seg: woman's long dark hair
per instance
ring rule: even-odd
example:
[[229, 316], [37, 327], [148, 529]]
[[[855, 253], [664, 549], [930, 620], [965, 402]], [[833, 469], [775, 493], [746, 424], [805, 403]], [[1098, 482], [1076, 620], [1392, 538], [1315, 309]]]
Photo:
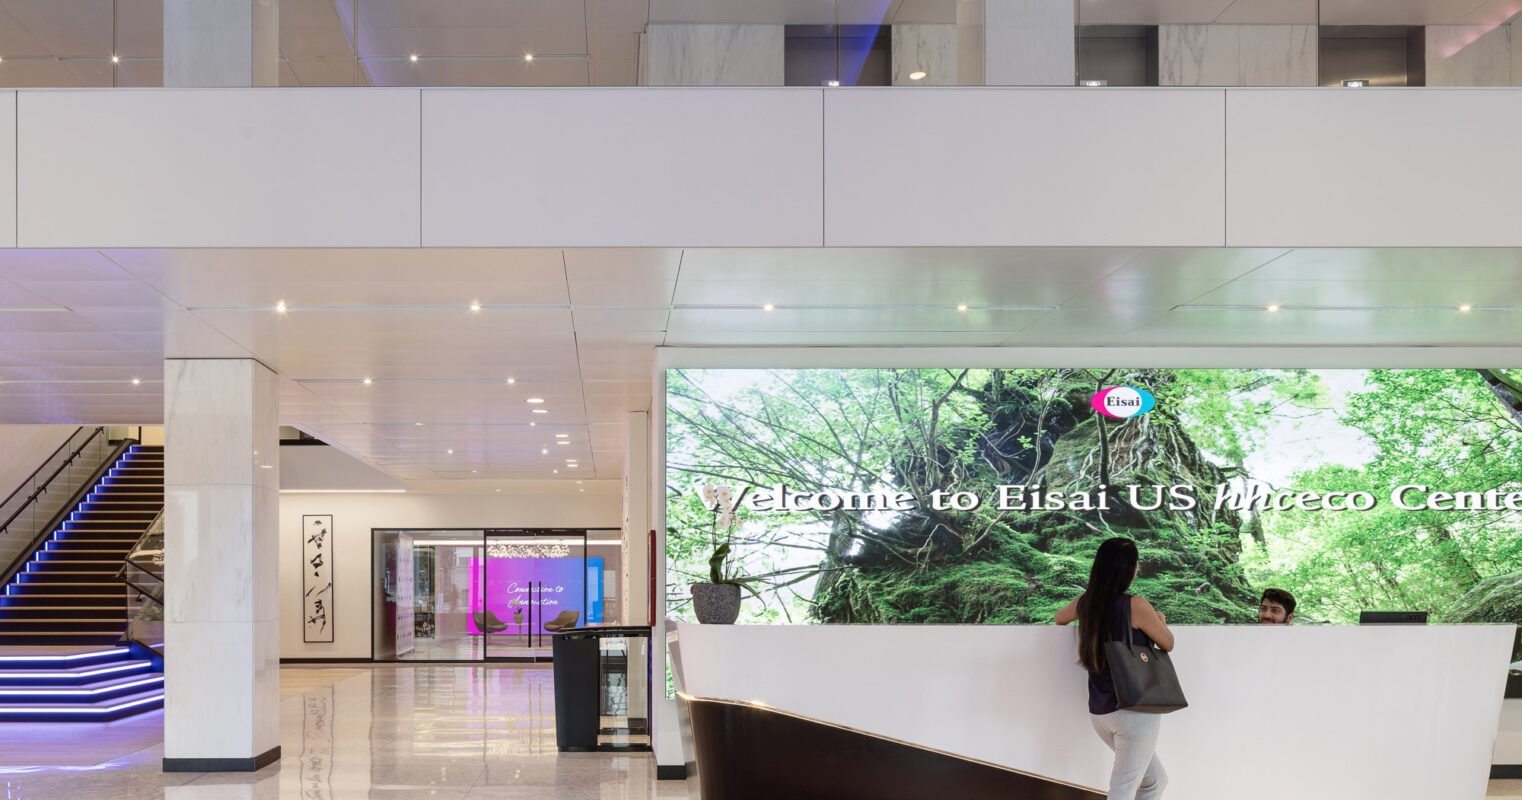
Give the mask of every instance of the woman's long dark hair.
[[1126, 593], [1135, 577], [1139, 556], [1135, 543], [1128, 538], [1114, 537], [1103, 542], [1096, 553], [1091, 569], [1087, 590], [1079, 599], [1077, 609], [1079, 625], [1079, 663], [1090, 671], [1105, 672], [1108, 668], [1104, 645], [1111, 637], [1112, 617], [1117, 599]]

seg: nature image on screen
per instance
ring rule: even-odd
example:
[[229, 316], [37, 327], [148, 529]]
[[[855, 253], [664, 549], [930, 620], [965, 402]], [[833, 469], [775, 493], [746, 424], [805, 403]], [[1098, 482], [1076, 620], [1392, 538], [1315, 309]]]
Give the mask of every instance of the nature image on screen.
[[[1522, 622], [1522, 370], [1113, 369], [674, 369], [667, 372], [667, 512], [668, 614], [678, 620], [693, 620], [688, 584], [709, 580], [715, 544], [731, 543], [727, 574], [745, 587], [741, 623], [1043, 623], [1084, 588], [1097, 543], [1118, 534], [1137, 540], [1143, 558], [1133, 591], [1154, 601], [1173, 623], [1252, 623], [1263, 587], [1285, 588], [1297, 596], [1300, 623], [1355, 623], [1361, 610], [1427, 610], [1435, 622]], [[1101, 414], [1104, 401], [1123, 405]]]

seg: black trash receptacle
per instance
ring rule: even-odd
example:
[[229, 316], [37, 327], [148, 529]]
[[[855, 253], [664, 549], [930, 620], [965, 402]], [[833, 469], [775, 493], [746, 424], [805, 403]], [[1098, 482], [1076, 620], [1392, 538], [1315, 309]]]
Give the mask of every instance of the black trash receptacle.
[[[552, 639], [555, 713], [557, 744], [560, 751], [573, 752], [598, 750], [605, 702], [604, 696], [610, 682], [603, 673], [608, 671], [603, 652], [602, 640], [612, 638], [634, 638], [648, 640], [651, 628], [642, 626], [574, 627], [555, 633]], [[627, 688], [629, 671], [638, 670], [639, 677], [647, 677], [648, 664], [630, 664], [619, 658], [615, 670], [625, 673], [624, 677], [611, 682]], [[628, 716], [636, 716], [628, 710], [624, 710]], [[630, 749], [626, 746], [616, 749]]]

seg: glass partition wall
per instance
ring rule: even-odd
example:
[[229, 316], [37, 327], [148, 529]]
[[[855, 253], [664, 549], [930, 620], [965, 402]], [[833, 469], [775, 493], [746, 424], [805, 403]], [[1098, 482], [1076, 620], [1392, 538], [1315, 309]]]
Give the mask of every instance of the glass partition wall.
[[620, 532], [573, 529], [377, 529], [373, 531], [374, 576], [373, 659], [380, 661], [550, 661], [552, 634], [562, 629], [613, 621]]

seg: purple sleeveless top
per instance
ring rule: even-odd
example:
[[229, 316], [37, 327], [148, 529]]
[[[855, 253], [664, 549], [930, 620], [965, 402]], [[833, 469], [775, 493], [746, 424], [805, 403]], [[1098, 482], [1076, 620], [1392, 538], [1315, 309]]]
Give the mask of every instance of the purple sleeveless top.
[[[1112, 678], [1108, 672], [1100, 673], [1090, 671], [1088, 676], [1089, 712], [1095, 715], [1103, 715], [1112, 713], [1118, 710], [1118, 703]], [[1109, 640], [1124, 641], [1126, 634], [1124, 627], [1131, 596], [1126, 594], [1119, 597], [1111, 609], [1110, 630]], [[1143, 631], [1132, 628], [1132, 643], [1150, 646], [1153, 642]]]

